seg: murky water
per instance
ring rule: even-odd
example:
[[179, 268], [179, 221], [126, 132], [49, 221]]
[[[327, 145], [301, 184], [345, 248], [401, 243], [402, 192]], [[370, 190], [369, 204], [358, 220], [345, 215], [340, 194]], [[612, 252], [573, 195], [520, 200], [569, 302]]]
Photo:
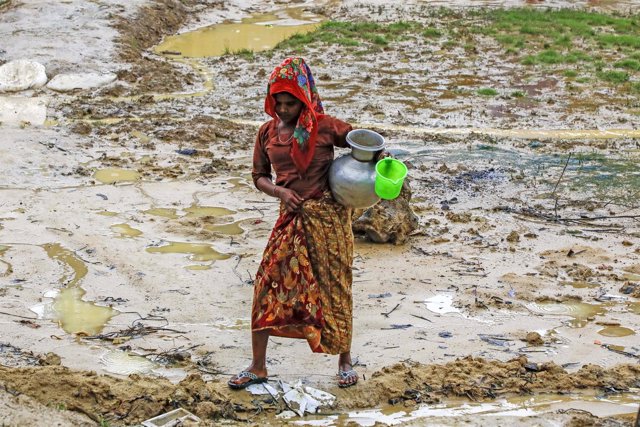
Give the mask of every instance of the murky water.
[[173, 36], [168, 37], [153, 50], [157, 53], [188, 58], [199, 58], [213, 56], [218, 56], [228, 53], [247, 51], [259, 52], [273, 48], [280, 42], [295, 34], [308, 32], [314, 30], [323, 18], [317, 15], [307, 12], [302, 8], [289, 8], [267, 14], [262, 14], [243, 19], [240, 23], [224, 23]]
[[130, 238], [139, 236], [143, 234], [140, 230], [133, 228], [129, 225], [125, 223], [121, 224], [115, 224], [109, 227], [113, 232], [119, 234], [119, 237], [125, 238], [128, 237]]
[[52, 314], [54, 318], [67, 333], [84, 333], [90, 335], [94, 335], [100, 332], [107, 323], [118, 312], [109, 307], [100, 306], [82, 299], [86, 292], [78, 285], [87, 274], [88, 270], [84, 262], [71, 251], [58, 244], [46, 244], [42, 246], [50, 258], [62, 265], [65, 274], [58, 280], [64, 287], [56, 295], [48, 294], [54, 298], [50, 304], [46, 303], [38, 308], [31, 308], [40, 315]]
[[571, 318], [569, 322], [570, 326], [574, 328], [579, 328], [583, 327], [588, 323], [589, 319], [597, 315], [601, 315], [607, 312], [605, 307], [601, 305], [591, 304], [579, 302], [568, 301], [568, 302], [557, 303], [553, 302], [530, 303], [526, 305], [531, 311], [542, 314], [547, 315], [567, 316]]
[[147, 247], [146, 251], [150, 253], [173, 254], [188, 254], [191, 261], [209, 261], [224, 260], [230, 258], [232, 254], [223, 253], [216, 251], [211, 245], [203, 243], [170, 242], [169, 242], [166, 245]]
[[[445, 403], [418, 406], [417, 409], [410, 410], [399, 406], [388, 406], [378, 409], [355, 411], [343, 414], [322, 417], [316, 416], [308, 416], [303, 420], [295, 420], [290, 423], [297, 425], [332, 426], [354, 425], [358, 426], [391, 425], [460, 425], [459, 419], [464, 416], [473, 415], [479, 420], [485, 420], [486, 425], [494, 425], [495, 416], [512, 417], [511, 425], [518, 425], [518, 418], [538, 415], [543, 413], [569, 409], [586, 410], [599, 417], [636, 413], [640, 397], [633, 394], [623, 394], [602, 398], [592, 395], [567, 395], [541, 394], [534, 396], [520, 396], [483, 403], [457, 402], [451, 399]], [[430, 420], [436, 417], [443, 417], [450, 418], [451, 422], [443, 422], [441, 418], [435, 424]]]
[[107, 352], [101, 356], [100, 362], [104, 367], [105, 371], [119, 375], [142, 374], [149, 374], [155, 368], [160, 366], [144, 357], [132, 354], [127, 352], [117, 350], [113, 350]]
[[155, 216], [158, 216], [171, 219], [176, 219], [179, 217], [176, 212], [177, 212], [177, 209], [171, 208], [154, 208], [143, 211], [143, 213]]
[[598, 334], [609, 337], [622, 337], [630, 335], [635, 335], [635, 332], [631, 329], [625, 327], [617, 326], [608, 326], [598, 331]]
[[98, 214], [98, 215], [110, 217], [114, 217], [118, 215], [118, 213], [117, 212], [107, 211], [101, 211], [96, 213]]
[[101, 169], [95, 172], [94, 177], [98, 181], [105, 184], [111, 184], [121, 182], [127, 182], [136, 181], [140, 179], [140, 175], [137, 171], [125, 169], [117, 168], [107, 168], [105, 169]]
[[242, 221], [237, 221], [237, 222], [226, 224], [216, 225], [212, 225], [208, 224], [203, 227], [207, 230], [215, 233], [227, 235], [239, 235], [244, 233], [244, 229], [240, 225]]
[[195, 205], [183, 210], [187, 213], [187, 217], [195, 218], [212, 217], [221, 217], [235, 214], [236, 212], [232, 210], [225, 208], [221, 207], [205, 206], [195, 206]]

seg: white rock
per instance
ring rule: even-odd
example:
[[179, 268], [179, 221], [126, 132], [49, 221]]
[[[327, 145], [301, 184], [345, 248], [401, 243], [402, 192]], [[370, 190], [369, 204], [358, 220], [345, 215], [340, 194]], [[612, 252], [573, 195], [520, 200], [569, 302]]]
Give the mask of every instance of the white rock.
[[41, 64], [33, 61], [23, 60], [12, 61], [0, 66], [0, 92], [11, 92], [24, 90], [43, 86], [47, 81], [47, 77], [45, 71], [45, 67]]
[[51, 89], [62, 92], [78, 89], [88, 89], [100, 87], [108, 84], [114, 81], [118, 77], [114, 74], [82, 73], [71, 73], [67, 74], [59, 74], [52, 78], [46, 86]]
[[33, 125], [43, 125], [46, 119], [47, 98], [28, 98], [16, 97], [0, 96], [0, 126], [8, 124], [20, 125], [24, 122], [28, 122]]

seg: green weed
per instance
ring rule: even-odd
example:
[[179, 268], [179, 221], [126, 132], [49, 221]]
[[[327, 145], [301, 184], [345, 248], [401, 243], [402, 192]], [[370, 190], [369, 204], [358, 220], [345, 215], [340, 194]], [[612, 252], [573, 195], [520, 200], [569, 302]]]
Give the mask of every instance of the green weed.
[[640, 61], [633, 59], [624, 59], [626, 60], [618, 61], [613, 65], [617, 68], [623, 68], [638, 71], [640, 71]]
[[511, 97], [516, 98], [521, 98], [525, 97], [525, 93], [521, 91], [515, 91], [511, 93]]
[[573, 70], [565, 70], [563, 73], [564, 76], [569, 78], [573, 78], [577, 77], [578, 73], [577, 71]]
[[476, 91], [476, 92], [478, 95], [485, 96], [496, 96], [498, 93], [495, 89], [491, 88], [481, 88]]
[[629, 80], [629, 74], [625, 72], [612, 70], [606, 71], [601, 71], [596, 74], [599, 79], [612, 83], [619, 84], [623, 83]]
[[438, 38], [442, 36], [442, 33], [438, 30], [434, 28], [427, 28], [421, 32], [422, 36], [428, 38]]

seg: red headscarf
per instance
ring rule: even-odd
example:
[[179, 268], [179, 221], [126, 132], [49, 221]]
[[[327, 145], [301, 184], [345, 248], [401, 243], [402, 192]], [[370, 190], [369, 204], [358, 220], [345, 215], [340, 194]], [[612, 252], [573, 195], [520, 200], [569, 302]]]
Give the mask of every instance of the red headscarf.
[[318, 121], [324, 113], [324, 111], [311, 71], [303, 59], [298, 57], [292, 57], [284, 60], [272, 73], [269, 79], [267, 96], [265, 100], [265, 112], [275, 119], [279, 120], [275, 111], [275, 93], [287, 92], [299, 100], [304, 104], [296, 125], [293, 136], [294, 140], [291, 146], [290, 154], [298, 172], [302, 174], [306, 171], [314, 155], [318, 126]]

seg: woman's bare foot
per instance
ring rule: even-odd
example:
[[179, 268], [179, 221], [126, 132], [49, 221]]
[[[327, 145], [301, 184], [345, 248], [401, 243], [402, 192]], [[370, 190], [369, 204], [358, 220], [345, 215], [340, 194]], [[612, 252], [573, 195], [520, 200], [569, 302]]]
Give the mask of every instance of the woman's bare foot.
[[352, 386], [356, 384], [358, 380], [358, 376], [356, 371], [353, 368], [350, 352], [340, 353], [339, 360], [339, 371], [338, 375], [339, 377], [338, 383], [339, 387], [343, 388]]

